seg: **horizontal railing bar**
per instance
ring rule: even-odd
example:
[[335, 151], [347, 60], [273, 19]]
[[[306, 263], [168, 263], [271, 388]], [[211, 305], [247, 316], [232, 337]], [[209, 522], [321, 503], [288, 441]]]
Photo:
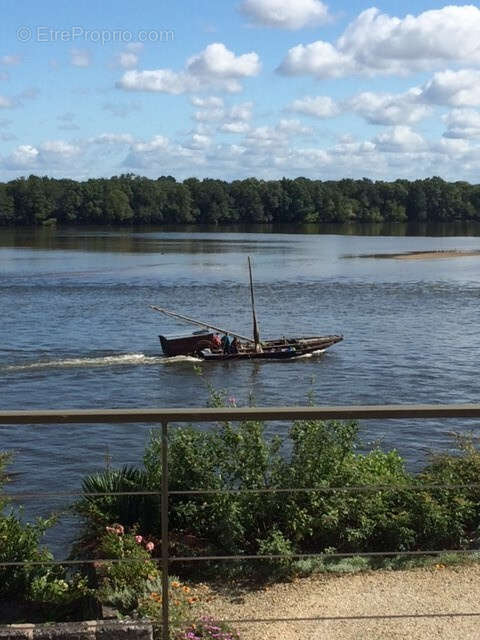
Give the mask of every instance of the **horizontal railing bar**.
[[394, 490], [403, 491], [444, 490], [448, 490], [469, 488], [470, 489], [476, 488], [480, 489], [480, 483], [474, 483], [470, 484], [465, 484], [439, 485], [435, 484], [427, 485], [370, 485], [348, 486], [340, 487], [336, 486], [332, 487], [300, 488], [271, 488], [249, 489], [239, 489], [197, 490], [175, 491], [169, 491], [169, 495], [186, 495], [219, 494], [254, 493], [295, 493], [304, 492], [309, 493], [322, 492], [326, 493], [333, 492], [347, 492], [347, 493]]
[[38, 498], [57, 498], [81, 496], [84, 497], [100, 497], [123, 496], [136, 496], [140, 497], [145, 496], [161, 496], [161, 491], [119, 492], [93, 492], [85, 493], [80, 490], [75, 491], [61, 492], [39, 492], [35, 493], [31, 492], [25, 493], [17, 493], [3, 492], [0, 496], [1, 499], [16, 500]]
[[[439, 550], [399, 551], [373, 552], [320, 553], [300, 554], [271, 554], [247, 555], [191, 556], [169, 556], [169, 562], [212, 561], [282, 559], [288, 559], [321, 558], [325, 559], [359, 557], [398, 557], [423, 556], [448, 554], [480, 554], [480, 549], [444, 549]], [[119, 563], [125, 562], [129, 563], [142, 562], [137, 558], [109, 559], [96, 559], [55, 560], [39, 561], [26, 561], [0, 562], [0, 567], [15, 566], [41, 566], [90, 564]], [[161, 558], [151, 557], [153, 561], [160, 562]]]
[[6, 425], [17, 424], [68, 424], [103, 423], [137, 423], [188, 422], [192, 421], [203, 422], [250, 420], [345, 419], [390, 419], [413, 418], [480, 418], [480, 404], [432, 405], [412, 404], [400, 405], [366, 405], [311, 407], [267, 407], [261, 408], [251, 407], [171, 409], [60, 409], [54, 410], [0, 411], [0, 424]]
[[170, 561], [186, 562], [191, 561], [216, 561], [270, 559], [297, 559], [321, 557], [325, 559], [338, 558], [361, 557], [388, 557], [397, 556], [401, 557], [429, 555], [439, 555], [447, 553], [468, 554], [480, 553], [480, 549], [458, 549], [454, 550], [436, 550], [414, 551], [367, 552], [333, 553], [291, 554], [238, 555], [210, 556], [171, 556]]
[[[332, 493], [336, 492], [353, 493], [357, 492], [366, 493], [373, 491], [413, 491], [417, 492], [439, 490], [480, 489], [480, 483], [472, 483], [470, 484], [454, 484], [394, 485], [361, 485], [357, 486], [331, 487], [330, 486], [311, 488], [269, 488], [247, 489], [217, 489], [169, 491], [169, 496], [183, 496], [233, 494], [299, 493]], [[0, 495], [2, 499], [14, 500], [40, 498], [55, 498], [80, 496], [85, 497], [138, 496], [161, 496], [161, 491], [87, 492], [77, 490], [65, 492], [41, 492], [15, 493], [5, 492]]]
[[[146, 561], [138, 558], [133, 558], [129, 558], [101, 559], [75, 559], [55, 560], [55, 559], [44, 561], [20, 561], [0, 562], [0, 567], [31, 566], [49, 566], [64, 565], [68, 566], [84, 564], [89, 564], [93, 565], [97, 564], [101, 565], [107, 563], [119, 564], [124, 563], [130, 564], [135, 563], [142, 563]], [[161, 558], [152, 557], [150, 558], [153, 562], [160, 563]]]
[[287, 622], [346, 621], [356, 621], [369, 620], [423, 618], [480, 617], [480, 612], [454, 612], [452, 613], [432, 613], [392, 614], [361, 615], [355, 616], [322, 616], [300, 617], [270, 618], [252, 618], [230, 619], [224, 619], [216, 621], [216, 623], [236, 624], [247, 623], [264, 623]]

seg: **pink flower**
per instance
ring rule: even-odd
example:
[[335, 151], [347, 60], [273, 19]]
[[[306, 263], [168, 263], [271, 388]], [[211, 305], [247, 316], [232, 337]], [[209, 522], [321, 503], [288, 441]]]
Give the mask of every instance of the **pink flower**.
[[136, 535], [135, 537], [135, 541], [139, 544], [141, 544], [143, 539], [144, 538], [140, 535]]
[[146, 550], [150, 552], [153, 551], [154, 547], [154, 543], [152, 542], [148, 542], [145, 546]]
[[235, 406], [236, 406], [236, 398], [232, 396], [228, 398], [228, 401], [230, 405]]

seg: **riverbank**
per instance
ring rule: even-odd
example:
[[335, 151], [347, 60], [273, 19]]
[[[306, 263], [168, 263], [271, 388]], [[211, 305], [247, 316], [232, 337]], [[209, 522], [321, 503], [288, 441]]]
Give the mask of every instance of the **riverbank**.
[[[243, 640], [295, 640], [309, 638], [320, 638], [340, 640], [357, 640], [363, 638], [379, 640], [402, 639], [429, 640], [433, 638], [476, 640], [479, 636], [480, 603], [479, 599], [480, 565], [444, 567], [441, 563], [429, 568], [394, 571], [372, 571], [339, 576], [321, 574], [287, 583], [276, 584], [260, 590], [236, 593], [212, 593], [208, 609], [218, 619], [229, 620], [240, 633]], [[283, 622], [240, 623], [235, 621], [242, 619], [266, 620], [279, 617]], [[294, 622], [284, 620], [288, 618], [310, 618], [310, 621]], [[313, 616], [321, 619], [312, 621]]]
[[344, 258], [368, 258], [385, 259], [408, 260], [427, 260], [465, 257], [480, 256], [480, 250], [468, 250], [448, 249], [446, 250], [413, 251], [398, 253], [382, 253], [364, 254], [356, 256], [352, 255], [345, 255]]
[[437, 259], [454, 258], [463, 257], [480, 256], [480, 251], [476, 250], [467, 251], [455, 250], [442, 250], [440, 251], [422, 251], [403, 254], [398, 254], [390, 256], [396, 259], [405, 260]]

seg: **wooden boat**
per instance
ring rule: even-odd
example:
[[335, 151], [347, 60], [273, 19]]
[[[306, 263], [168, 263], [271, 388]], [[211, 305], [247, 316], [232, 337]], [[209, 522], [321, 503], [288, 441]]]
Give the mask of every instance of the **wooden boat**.
[[255, 345], [251, 344], [243, 345], [236, 353], [224, 353], [221, 351], [212, 351], [210, 348], [202, 350], [200, 355], [203, 359], [212, 361], [219, 360], [239, 360], [262, 359], [272, 359], [276, 360], [290, 359], [316, 353], [321, 353], [334, 344], [341, 341], [344, 337], [337, 335], [326, 336], [295, 338], [286, 338], [279, 340], [271, 340], [263, 341], [261, 351], [256, 351]]
[[[202, 330], [186, 334], [168, 336], [164, 335], [159, 336], [164, 356], [196, 356], [208, 361], [249, 360], [254, 359], [289, 359], [324, 351], [329, 347], [343, 340], [343, 336], [339, 335], [314, 336], [294, 338], [283, 337], [275, 340], [260, 340], [256, 315], [250, 257], [248, 259], [253, 320], [253, 339], [177, 313], [155, 306], [150, 307], [164, 314], [203, 327]], [[236, 338], [232, 346], [225, 350], [215, 345], [215, 333], [219, 333]]]

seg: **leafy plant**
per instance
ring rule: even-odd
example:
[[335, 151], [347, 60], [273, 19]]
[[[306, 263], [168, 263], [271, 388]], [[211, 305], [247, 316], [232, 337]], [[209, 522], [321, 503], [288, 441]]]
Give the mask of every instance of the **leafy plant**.
[[[107, 468], [103, 472], [90, 475], [84, 479], [82, 484], [83, 498], [73, 506], [75, 512], [83, 516], [88, 524], [88, 530], [83, 532], [81, 544], [75, 547], [75, 555], [79, 556], [84, 555], [88, 556], [97, 545], [98, 540], [102, 535], [107, 525], [112, 522], [121, 522], [129, 528], [141, 521], [147, 529], [153, 525], [148, 514], [157, 511], [156, 506], [157, 500], [154, 496], [124, 495], [114, 495], [124, 493], [141, 492], [147, 490], [148, 482], [145, 472], [133, 467], [125, 466], [118, 470]], [[93, 495], [89, 494], [106, 494], [104, 495]]]
[[[294, 554], [323, 553], [334, 546], [339, 552], [399, 551], [476, 546], [480, 541], [480, 492], [477, 488], [436, 490], [423, 485], [475, 484], [480, 473], [480, 453], [473, 439], [457, 439], [458, 452], [435, 455], [420, 474], [409, 473], [397, 451], [382, 451], [378, 446], [365, 453], [359, 451], [358, 423], [352, 422], [311, 420], [293, 422], [286, 439], [268, 437], [263, 422], [247, 420], [234, 426], [229, 422], [220, 423], [208, 431], [182, 426], [170, 432], [168, 442], [169, 486], [172, 491], [204, 490], [203, 494], [171, 495], [169, 501], [170, 544], [177, 555], [282, 555], [279, 559], [248, 561], [217, 565], [202, 563], [201, 570], [258, 572], [279, 578], [296, 572]], [[144, 456], [144, 467], [135, 475], [132, 470], [124, 470], [126, 476], [141, 479], [138, 484], [160, 494], [162, 469], [162, 438], [154, 431]], [[155, 537], [162, 533], [159, 501], [142, 502], [136, 517], [141, 531]], [[117, 519], [116, 502], [109, 502], [105, 510], [101, 500], [91, 497], [82, 511], [89, 531], [92, 520], [108, 517]], [[210, 405], [236, 404], [236, 400], [212, 389]], [[176, 565], [181, 573], [191, 571], [192, 563]], [[291, 492], [276, 491], [285, 488], [296, 488]]]
[[[162, 577], [155, 561], [150, 555], [154, 550], [154, 543], [144, 538], [133, 530], [127, 534], [121, 524], [116, 524], [107, 527], [101, 539], [98, 552], [106, 561], [96, 565], [98, 584], [97, 594], [102, 603], [115, 607], [120, 615], [151, 619], [156, 637], [160, 638], [162, 626]], [[190, 587], [181, 583], [177, 578], [169, 577], [169, 613], [170, 630], [172, 637], [193, 618], [193, 609], [197, 599], [191, 592]]]
[[[22, 522], [21, 511], [17, 513], [11, 508], [8, 512], [5, 501], [0, 506], [0, 563], [13, 563], [0, 567], [0, 600], [28, 604], [25, 610], [35, 617], [39, 616], [44, 620], [65, 620], [82, 615], [82, 609], [90, 609], [92, 592], [88, 587], [86, 580], [77, 573], [73, 574], [60, 565], [52, 565], [53, 556], [49, 550], [40, 544], [46, 530], [56, 522], [56, 517], [39, 519], [34, 523]], [[0, 484], [7, 479], [5, 467], [10, 458], [0, 453]], [[3, 616], [11, 622], [19, 622], [18, 615], [13, 608]]]

